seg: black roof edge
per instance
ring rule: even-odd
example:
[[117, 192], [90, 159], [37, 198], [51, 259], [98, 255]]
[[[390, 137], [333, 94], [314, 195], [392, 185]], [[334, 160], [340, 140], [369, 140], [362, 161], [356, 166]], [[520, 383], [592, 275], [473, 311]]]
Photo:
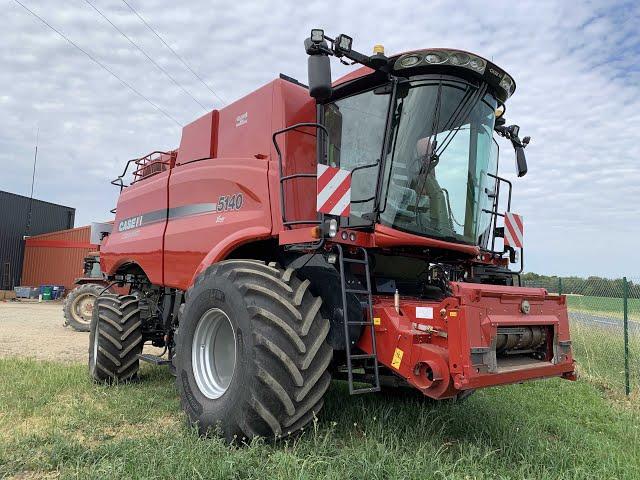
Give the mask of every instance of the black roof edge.
[[[33, 200], [42, 203], [44, 203], [55, 206], [72, 210], [75, 212], [76, 208], [43, 200], [37, 199], [38, 198], [33, 198]], [[5, 194], [23, 198], [28, 200], [31, 198], [24, 195], [22, 195], [10, 192], [0, 190], [0, 194]]]
[[296, 79], [292, 77], [286, 75], [280, 72], [279, 77], [280, 79], [284, 80], [302, 87], [308, 90], [308, 86], [302, 83]]

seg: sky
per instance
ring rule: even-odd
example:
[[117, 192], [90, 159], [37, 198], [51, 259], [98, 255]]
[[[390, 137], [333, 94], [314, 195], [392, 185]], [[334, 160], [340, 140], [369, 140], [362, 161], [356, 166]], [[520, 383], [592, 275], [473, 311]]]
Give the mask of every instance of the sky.
[[[0, 190], [29, 195], [37, 131], [39, 148], [34, 197], [76, 208], [76, 226], [109, 219], [119, 192], [108, 182], [120, 173], [126, 160], [151, 152], [178, 147], [182, 126], [212, 109], [221, 108], [284, 73], [306, 83], [306, 56], [302, 43], [312, 27], [322, 27], [329, 34], [346, 33], [354, 38], [353, 48], [368, 54], [374, 44], [384, 44], [387, 54], [421, 48], [448, 47], [471, 51], [492, 60], [516, 79], [517, 91], [507, 104], [507, 118], [533, 139], [526, 150], [530, 173], [516, 180], [513, 148], [501, 139], [501, 174], [515, 181], [512, 211], [523, 214], [525, 226], [525, 271], [564, 275], [640, 276], [640, 257], [636, 249], [640, 239], [640, 133], [640, 1], [572, 1], [408, 1], [320, 2], [212, 1], [168, 2], [157, 0], [126, 0], [181, 57], [197, 76], [169, 51], [122, 0], [19, 0], [139, 93], [135, 93], [26, 11], [16, 0], [0, 0], [3, 23], [0, 37]], [[333, 60], [334, 79], [350, 70]], [[130, 43], [113, 25], [126, 34], [147, 56]]]

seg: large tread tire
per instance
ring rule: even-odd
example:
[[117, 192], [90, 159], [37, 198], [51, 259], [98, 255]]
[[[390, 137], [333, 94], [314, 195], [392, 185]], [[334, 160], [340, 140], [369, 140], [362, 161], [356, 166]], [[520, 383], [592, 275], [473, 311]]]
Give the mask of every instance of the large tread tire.
[[74, 288], [65, 298], [63, 302], [63, 312], [66, 325], [71, 326], [74, 330], [87, 333], [90, 329], [92, 314], [85, 320], [78, 310], [79, 304], [86, 296], [89, 300], [91, 297], [96, 298], [103, 293], [110, 293], [110, 289], [105, 291], [105, 285], [94, 283], [86, 283]]
[[139, 355], [143, 348], [142, 325], [140, 299], [134, 295], [126, 295], [122, 296], [107, 294], [96, 298], [90, 332], [89, 353], [89, 371], [92, 378], [98, 382], [124, 382], [136, 378], [139, 368]]
[[[321, 299], [313, 296], [308, 289], [309, 281], [300, 281], [292, 269], [284, 270], [275, 265], [252, 260], [227, 260], [211, 266], [200, 275], [187, 293], [184, 313], [181, 317], [177, 335], [176, 362], [177, 372], [176, 381], [182, 405], [192, 425], [196, 425], [201, 435], [219, 433], [229, 442], [247, 442], [256, 437], [273, 440], [285, 437], [301, 430], [314, 419], [323, 406], [323, 399], [330, 382], [329, 366], [334, 352], [326, 341], [330, 325], [320, 314]], [[193, 369], [193, 341], [196, 328], [204, 313], [215, 307], [226, 313], [235, 333], [236, 351], [233, 375], [226, 391], [216, 399], [205, 396], [198, 386]]]

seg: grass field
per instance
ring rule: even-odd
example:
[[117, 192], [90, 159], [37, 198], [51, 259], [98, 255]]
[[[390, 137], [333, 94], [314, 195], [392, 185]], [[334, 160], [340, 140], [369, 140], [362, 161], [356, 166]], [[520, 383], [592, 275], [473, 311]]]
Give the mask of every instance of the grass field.
[[[623, 298], [571, 295], [567, 295], [568, 308], [573, 311], [580, 311], [595, 314], [599, 314], [609, 317], [623, 319]], [[640, 299], [632, 298], [628, 300], [628, 310], [629, 318], [636, 321], [640, 320]]]
[[332, 384], [321, 419], [298, 439], [273, 446], [260, 441], [241, 448], [229, 448], [216, 439], [201, 439], [185, 426], [172, 378], [164, 368], [144, 366], [141, 383], [109, 387], [91, 384], [82, 365], [65, 365], [13, 359], [0, 360], [0, 476], [27, 478], [51, 475], [62, 478], [295, 478], [375, 479], [398, 478], [550, 478], [640, 478], [640, 409], [635, 402], [609, 398], [607, 392], [585, 381], [572, 382], [551, 380], [479, 391], [465, 402], [435, 404], [414, 397], [404, 398], [379, 396], [349, 397], [343, 383]]
[[[622, 329], [614, 329], [574, 320], [571, 324], [572, 347], [574, 356], [580, 367], [581, 373], [589, 379], [620, 393], [624, 392], [625, 378], [624, 343]], [[640, 335], [635, 334], [629, 336], [629, 374], [631, 388], [635, 391], [640, 391]]]

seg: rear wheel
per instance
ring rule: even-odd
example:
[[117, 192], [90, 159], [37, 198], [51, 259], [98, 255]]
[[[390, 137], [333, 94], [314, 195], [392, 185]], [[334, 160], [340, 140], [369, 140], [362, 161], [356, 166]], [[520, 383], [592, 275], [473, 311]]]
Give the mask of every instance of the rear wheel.
[[143, 345], [141, 311], [139, 298], [134, 295], [117, 296], [112, 294], [108, 294], [96, 298], [90, 332], [89, 357], [89, 372], [94, 380], [102, 382], [127, 381], [137, 376], [139, 365], [138, 355], [142, 352]]
[[66, 297], [63, 304], [63, 311], [66, 324], [70, 326], [76, 331], [89, 332], [95, 299], [105, 290], [105, 286], [100, 284], [92, 283], [87, 283], [79, 286], [72, 290]]
[[296, 432], [312, 421], [322, 407], [324, 395], [330, 383], [330, 376], [327, 370], [332, 358], [332, 350], [326, 341], [330, 323], [320, 315], [321, 299], [313, 296], [308, 290], [309, 282], [297, 279], [293, 271], [251, 260], [229, 260], [213, 265], [201, 274], [188, 292], [184, 312], [181, 317], [176, 344], [177, 385], [183, 406], [191, 423], [196, 425], [202, 435], [218, 429], [228, 442], [248, 440], [254, 437], [279, 438]]

